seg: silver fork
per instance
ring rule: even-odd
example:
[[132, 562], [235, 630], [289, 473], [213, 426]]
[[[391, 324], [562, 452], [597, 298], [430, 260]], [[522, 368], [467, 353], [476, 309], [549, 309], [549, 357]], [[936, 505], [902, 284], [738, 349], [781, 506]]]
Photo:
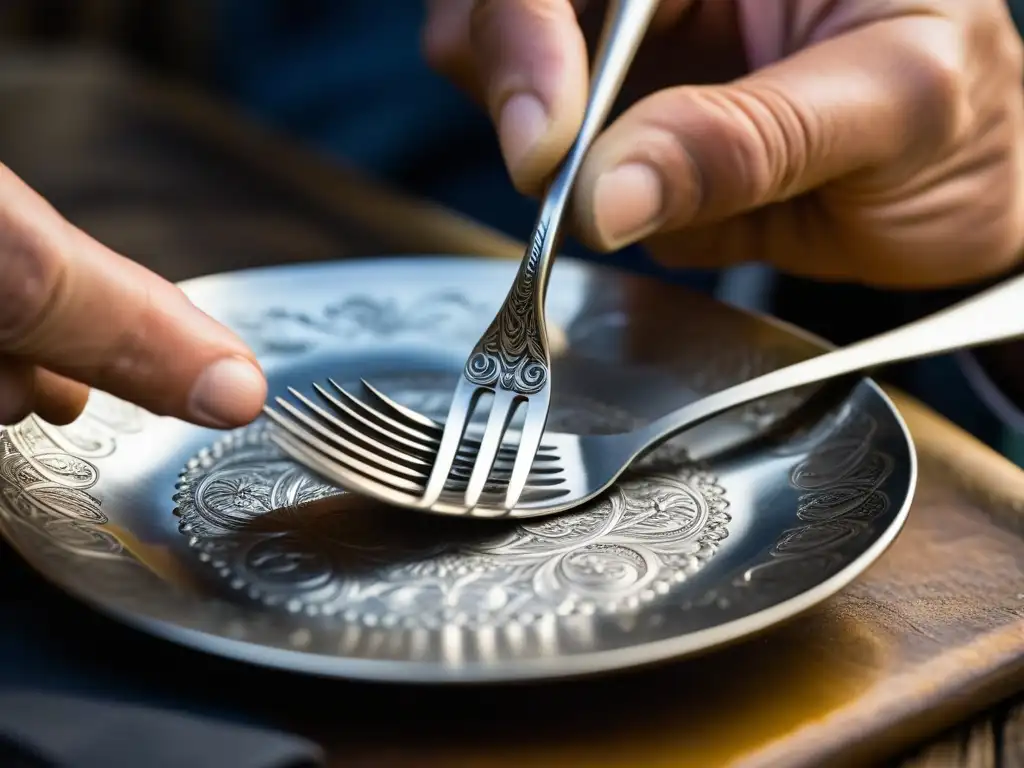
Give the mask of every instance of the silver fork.
[[[431, 469], [415, 506], [430, 510], [453, 483], [453, 469], [463, 469], [454, 480], [462, 487], [464, 508], [471, 509], [480, 502], [499, 455], [502, 459], [499, 469], [505, 470], [511, 457], [511, 472], [498, 472], [506, 488], [503, 506], [510, 509], [518, 503], [537, 455], [550, 407], [551, 365], [544, 305], [550, 269], [560, 242], [561, 224], [577, 175], [587, 150], [606, 120], [626, 74], [657, 7], [659, 0], [616, 0], [609, 3], [586, 110], [578, 136], [546, 194], [528, 248], [508, 294], [489, 327], [470, 352], [457, 385], [439, 442], [433, 448]], [[485, 430], [475, 445], [467, 479], [466, 451], [460, 452], [468, 424], [483, 395], [492, 395]], [[509, 425], [523, 406], [527, 409], [514, 458], [502, 452], [504, 439], [511, 436]], [[277, 419], [271, 408], [264, 411]]]
[[[892, 363], [1024, 336], [1024, 276], [1016, 277], [945, 310], [886, 333], [771, 372], [700, 399], [635, 430], [618, 434], [584, 435], [546, 431], [520, 503], [510, 511], [488, 497], [471, 512], [476, 517], [529, 517], [557, 513], [587, 502], [605, 491], [638, 459], [681, 432], [729, 410], [778, 393]], [[361, 419], [348, 427], [371, 447], [362, 466], [354, 465], [352, 458], [294, 424], [283, 423], [284, 432], [273, 431], [272, 439], [285, 451], [342, 488], [400, 506], [417, 507], [417, 495], [425, 479], [421, 461], [440, 448], [445, 430], [441, 424], [399, 404], [363, 381], [367, 403], [338, 388], [344, 398], [359, 403]], [[466, 514], [466, 509], [443, 499], [430, 511], [459, 515]], [[381, 468], [386, 464], [402, 468], [404, 484], [399, 485], [393, 472]], [[474, 447], [470, 445], [461, 460], [472, 464]], [[334, 432], [324, 429], [324, 438], [331, 442]]]

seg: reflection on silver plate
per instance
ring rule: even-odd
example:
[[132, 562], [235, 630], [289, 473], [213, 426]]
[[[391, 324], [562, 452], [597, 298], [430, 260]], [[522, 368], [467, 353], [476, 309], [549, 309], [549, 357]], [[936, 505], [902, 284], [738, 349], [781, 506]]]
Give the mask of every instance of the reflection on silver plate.
[[[31, 418], [0, 435], [0, 521], [4, 535], [40, 573], [97, 608], [163, 637], [216, 654], [316, 674], [377, 680], [454, 682], [559, 677], [623, 668], [706, 650], [779, 623], [839, 591], [876, 559], [896, 536], [906, 516], [916, 476], [913, 446], [893, 405], [871, 381], [863, 380], [823, 415], [782, 421], [810, 392], [783, 395], [718, 418], [667, 444], [593, 505], [559, 516], [507, 522], [442, 518], [382, 507], [340, 491], [287, 460], [267, 439], [265, 421], [227, 434], [155, 416], [98, 394], [78, 422], [60, 429]], [[441, 419], [464, 356], [500, 303], [516, 264], [423, 256], [286, 267], [207, 277], [184, 284], [193, 301], [240, 333], [259, 353], [274, 394], [331, 377], [346, 385], [363, 376], [397, 400]], [[553, 273], [548, 314], [569, 342], [554, 360], [553, 428], [580, 431], [625, 430], [716, 389], [822, 351], [821, 344], [793, 330], [675, 288], [565, 260]]]

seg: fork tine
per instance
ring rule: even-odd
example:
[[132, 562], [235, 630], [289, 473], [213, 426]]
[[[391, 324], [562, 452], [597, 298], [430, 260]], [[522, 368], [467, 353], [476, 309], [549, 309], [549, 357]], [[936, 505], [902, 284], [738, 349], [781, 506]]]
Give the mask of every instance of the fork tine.
[[515, 394], [499, 389], [495, 394], [481, 442], [481, 446], [476, 458], [465, 494], [465, 504], [468, 509], [474, 508], [478, 503], [492, 469], [506, 431], [520, 401]]
[[[399, 450], [399, 443], [392, 444], [392, 436], [388, 433], [381, 431], [371, 433], [367, 430], [357, 428], [335, 415], [328, 412], [294, 389], [289, 387], [289, 393], [306, 408], [337, 431], [342, 433], [366, 447], [390, 456], [405, 456], [411, 465], [422, 467], [425, 472], [429, 464], [429, 452], [424, 450], [419, 452]], [[275, 398], [280, 404], [283, 398]]]
[[[513, 478], [517, 483], [513, 495], [518, 497], [527, 486], [534, 495], [542, 489], [552, 491], [567, 481], [556, 455], [546, 454], [547, 466], [526, 464], [526, 477], [515, 476], [516, 448], [502, 447], [503, 436], [508, 432], [508, 421], [501, 425], [492, 447], [497, 446], [495, 453], [481, 461], [475, 446], [464, 446], [457, 432], [454, 437], [460, 443], [446, 472], [439, 463], [442, 456], [413, 438], [424, 425], [417, 420], [416, 430], [403, 430], [399, 435], [386, 427], [406, 421], [408, 412], [425, 421], [429, 421], [410, 409], [396, 410], [392, 405], [402, 408], [378, 391], [370, 393], [379, 408], [363, 403], [332, 381], [333, 388], [338, 389], [340, 400], [314, 384], [317, 391], [334, 412], [329, 412], [293, 388], [288, 389], [296, 404], [278, 396], [275, 403], [290, 419], [273, 410], [267, 413], [278, 426], [289, 432], [291, 456], [301, 461], [318, 455], [317, 467], [336, 462], [331, 473], [321, 472], [332, 479], [355, 476], [367, 482], [379, 483], [411, 493], [423, 490], [428, 467], [440, 487], [424, 498], [424, 506], [430, 506], [440, 500], [465, 491], [474, 504], [494, 506], [493, 514], [502, 514], [501, 498], [491, 499], [497, 492], [492, 485], [503, 486]], [[477, 387], [472, 387], [473, 407], [478, 396]], [[504, 405], [493, 415], [491, 419], [503, 416]], [[465, 415], [466, 425], [472, 413], [471, 407]], [[295, 445], [305, 449], [300, 454]], [[506, 416], [511, 420], [514, 409]]]
[[[406, 431], [405, 435], [396, 434], [389, 426], [396, 423], [386, 416], [379, 414], [369, 406], [360, 401], [332, 380], [329, 380], [343, 399], [339, 400], [314, 383], [314, 388], [337, 412], [353, 421], [355, 425], [344, 425], [318, 408], [318, 413], [338, 426], [362, 436], [363, 440], [392, 459], [407, 455], [418, 465], [428, 466], [436, 451], [436, 445], [422, 445], [415, 441], [416, 432]], [[466, 466], [471, 465], [473, 456], [460, 447], [452, 464]], [[294, 391], [294, 396], [304, 401], [307, 406], [315, 410], [316, 406]], [[511, 460], [512, 456], [508, 455], [505, 460]]]
[[438, 439], [439, 435], [433, 434], [425, 434], [421, 427], [413, 428], [405, 424], [369, 407], [366, 403], [351, 394], [337, 383], [334, 379], [328, 378], [329, 383], [351, 408], [368, 418], [381, 420], [384, 428], [401, 434], [418, 443], [432, 444]]
[[[403, 417], [403, 412], [408, 412], [418, 419], [431, 423], [435, 423], [427, 417], [402, 406], [378, 391], [373, 389], [371, 397], [379, 402], [379, 409], [360, 401], [361, 410], [366, 413], [367, 418], [359, 421], [360, 429], [378, 430], [377, 421], [385, 421]], [[460, 465], [471, 467], [480, 443], [464, 435], [459, 447], [453, 466]], [[516, 456], [514, 448], [503, 447], [499, 451], [497, 465], [510, 467]], [[546, 452], [539, 452], [536, 462], [557, 463], [557, 455], [552, 453], [554, 447], [548, 447]], [[426, 448], [418, 456], [429, 462], [432, 455], [436, 453], [439, 441], [435, 441], [430, 448]], [[349, 399], [359, 401], [356, 397], [339, 386], [338, 389]], [[382, 434], [390, 436], [390, 431]], [[543, 471], [538, 467], [534, 467], [539, 471]]]
[[[385, 469], [410, 478], [425, 479], [428, 469], [428, 465], [418, 459], [400, 454], [389, 454], [394, 458], [401, 458], [420, 467], [419, 471], [405, 464], [395, 462], [383, 455], [374, 452], [346, 439], [337, 433], [325, 427], [300, 411], [294, 406], [282, 398], [275, 398], [278, 405], [306, 427], [342, 450], [355, 455], [366, 461], [379, 464], [381, 469]], [[364, 438], [368, 443], [373, 444], [371, 440]]]
[[[374, 413], [383, 420], [389, 416], [393, 419], [408, 419], [425, 433], [431, 429], [437, 436], [434, 445], [439, 441], [443, 429], [443, 425], [391, 399], [364, 380], [360, 380], [370, 398], [378, 404], [378, 409], [366, 403], [360, 403], [369, 412]], [[537, 461], [552, 461], [558, 458], [550, 453], [556, 449], [551, 445], [541, 445], [537, 452]], [[461, 450], [472, 452], [479, 449], [480, 440], [466, 434], [461, 445]], [[499, 457], [514, 460], [516, 453], [515, 448], [503, 447], [499, 451]]]
[[[288, 388], [292, 396], [335, 430], [342, 433], [364, 449], [373, 452], [384, 460], [404, 463], [410, 470], [422, 470], [424, 477], [432, 464], [433, 451], [425, 449], [413, 449], [399, 442], [393, 442], [395, 438], [393, 434], [380, 429], [369, 420], [363, 421], [354, 418], [352, 424], [345, 418], [345, 411], [338, 411], [336, 415], [325, 411], [296, 390]], [[460, 455], [457, 460], [458, 465], [467, 466], [472, 464], [472, 455]], [[282, 398], [276, 398], [280, 405]]]
[[344, 465], [327, 460], [320, 454], [287, 435], [272, 434], [269, 439], [287, 455], [301, 464], [314, 469], [323, 476], [336, 484], [340, 489], [366, 493], [381, 498], [390, 498], [408, 504], [413, 503], [416, 497], [400, 490], [389, 484], [378, 482]]
[[425, 458], [430, 456], [434, 449], [432, 445], [415, 440], [410, 437], [393, 433], [367, 417], [356, 411], [346, 403], [333, 396], [317, 383], [313, 383], [313, 387], [321, 398], [326, 402], [338, 413], [347, 417], [358, 425], [358, 432], [364, 432], [368, 429], [379, 435], [386, 437], [389, 442], [402, 446], [403, 449], [415, 451]]
[[[363, 402], [364, 407], [372, 411], [379, 411], [380, 415], [388, 414], [393, 418], [405, 418], [423, 430], [424, 434], [435, 433], [438, 441], [443, 430], [443, 425], [393, 400], [368, 383], [365, 379], [361, 379], [361, 384], [374, 401], [381, 407], [377, 409]], [[537, 453], [537, 460], [552, 460], [558, 457], [550, 456], [550, 452], [555, 450], [555, 446], [540, 444]], [[468, 450], [479, 447], [480, 441], [470, 436], [465, 436], [461, 444]], [[499, 456], [506, 455], [511, 458], [515, 452], [514, 448], [503, 448], [499, 452]]]
[[481, 392], [477, 387], [461, 378], [456, 387], [446, 420], [442, 437], [426, 487], [420, 501], [420, 506], [430, 507], [436, 503], [444, 489], [458, 449]]
[[[416, 506], [422, 486], [415, 482], [402, 481], [357, 460], [346, 460], [343, 454], [328, 450], [326, 455], [321, 450], [326, 446], [267, 406], [264, 410], [278, 428], [271, 430], [269, 437], [272, 443], [294, 460], [315, 471], [344, 490], [359, 492], [395, 503]], [[564, 478], [543, 478], [537, 482], [528, 484], [524, 494], [529, 502], [547, 503], [565, 495], [570, 490], [560, 486], [564, 484]], [[449, 514], [462, 514], [466, 512], [461, 499], [466, 486], [464, 477], [454, 479], [440, 496], [441, 508], [434, 506], [432, 510]], [[499, 517], [508, 514], [500, 503], [500, 493], [485, 489], [477, 506], [471, 511], [474, 516]]]
[[534, 458], [543, 437], [548, 413], [548, 392], [544, 391], [526, 402], [527, 414], [520, 435], [518, 450], [506, 491], [504, 506], [506, 510], [511, 510], [517, 504], [529, 478]]
[[[327, 424], [322, 424], [304, 413], [283, 397], [275, 397], [277, 405], [309, 430], [348, 453], [381, 469], [393, 471], [405, 477], [423, 482], [426, 478], [430, 463], [402, 452], [372, 436], [359, 432], [322, 409], [301, 394], [293, 391], [294, 396], [307, 408]], [[538, 487], [554, 485], [564, 481], [559, 476], [561, 469], [556, 462], [530, 470], [528, 484]], [[453, 483], [467, 482], [473, 467], [473, 454], [461, 453], [452, 468], [450, 478]], [[504, 482], [512, 470], [512, 461], [498, 460], [495, 467], [494, 473], [496, 481]], [[346, 439], [345, 435], [352, 436], [352, 440]]]
[[443, 426], [426, 416], [421, 414], [398, 403], [385, 395], [364, 379], [360, 379], [361, 384], [368, 394], [387, 409], [396, 414], [402, 416], [409, 421], [420, 426], [424, 433], [435, 437], [439, 440], [443, 432]]
[[[270, 440], [294, 460], [315, 470], [342, 490], [366, 494], [373, 497], [412, 506], [418, 502], [418, 497], [363, 475], [351, 467], [329, 461], [322, 456], [286, 434], [271, 433]], [[565, 495], [569, 489], [549, 488], [534, 488], [530, 486], [526, 492], [529, 500], [539, 503], [548, 503]], [[486, 494], [488, 505], [474, 510], [475, 516], [500, 517], [507, 513], [496, 503], [490, 504], [493, 494]], [[450, 503], [461, 512], [461, 505], [452, 498]], [[452, 510], [445, 510], [448, 515]], [[448, 493], [454, 494], [457, 490]]]
[[324, 458], [324, 455], [340, 465], [353, 467], [358, 472], [398, 489], [416, 492], [422, 487], [414, 481], [397, 476], [395, 473], [383, 471], [367, 463], [343, 453], [303, 429], [268, 406], [264, 406], [264, 413], [274, 421], [277, 425], [291, 436], [293, 442], [301, 444], [304, 449], [303, 456], [312, 459], [317, 453], [321, 454], [314, 463], [318, 466], [330, 465]]
[[[295, 419], [327, 441], [382, 469], [394, 471], [408, 478], [422, 481], [426, 480], [429, 464], [413, 456], [405, 454], [360, 433], [358, 442], [350, 441], [337, 432], [318, 422], [281, 397], [276, 397], [276, 401], [279, 407], [286, 411]], [[528, 483], [535, 487], [549, 487], [564, 482], [559, 464], [550, 462], [547, 466], [531, 467]], [[464, 453], [453, 465], [449, 478], [455, 482], [468, 482], [473, 465], [474, 453]], [[332, 415], [324, 412], [301, 395], [297, 395], [298, 399], [326, 421], [331, 427], [342, 428], [348, 433], [352, 428], [346, 424], [342, 424]], [[512, 463], [498, 459], [491, 474], [497, 482], [505, 482], [512, 470]]]

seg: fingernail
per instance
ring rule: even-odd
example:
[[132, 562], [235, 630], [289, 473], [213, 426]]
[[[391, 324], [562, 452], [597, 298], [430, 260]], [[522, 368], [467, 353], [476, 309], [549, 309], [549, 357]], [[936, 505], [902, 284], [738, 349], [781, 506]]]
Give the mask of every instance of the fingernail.
[[189, 399], [189, 411], [192, 418], [208, 426], [220, 428], [238, 426], [246, 423], [256, 416], [266, 396], [266, 385], [261, 372], [248, 360], [236, 357], [218, 360], [207, 367], [194, 383]]
[[541, 101], [535, 95], [523, 92], [511, 96], [502, 107], [499, 123], [499, 137], [506, 163], [511, 170], [520, 164], [543, 137], [548, 127], [548, 115]]
[[650, 230], [658, 225], [664, 203], [663, 185], [660, 175], [647, 164], [631, 162], [615, 167], [599, 176], [594, 188], [594, 221], [600, 237], [607, 247], [625, 245], [650, 234]]

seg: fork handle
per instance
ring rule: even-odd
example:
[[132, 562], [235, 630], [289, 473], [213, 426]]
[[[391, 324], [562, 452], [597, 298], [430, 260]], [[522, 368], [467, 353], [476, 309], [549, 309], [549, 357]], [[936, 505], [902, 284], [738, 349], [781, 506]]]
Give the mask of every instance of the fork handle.
[[576, 139], [546, 192], [528, 247], [507, 297], [484, 336], [470, 355], [464, 371], [470, 382], [485, 387], [498, 387], [523, 395], [535, 394], [547, 383], [550, 365], [544, 306], [550, 269], [561, 240], [562, 221], [579, 171], [587, 151], [608, 118], [626, 75], [660, 0], [611, 0], [607, 7], [604, 26], [595, 58], [587, 107]]
[[589, 97], [579, 132], [567, 156], [547, 190], [531, 239], [530, 251], [522, 266], [524, 274], [532, 261], [536, 264], [535, 301], [542, 312], [547, 285], [547, 278], [561, 239], [561, 224], [579, 172], [588, 150], [607, 120], [632, 62], [661, 0], [611, 0], [608, 4], [592, 72]]
[[775, 394], [887, 364], [946, 353], [954, 350], [986, 345], [1024, 336], [1024, 276], [1012, 278], [939, 312], [895, 329], [856, 343], [768, 373], [700, 399], [660, 418], [643, 430], [642, 446], [645, 452], [677, 433], [731, 409]]

